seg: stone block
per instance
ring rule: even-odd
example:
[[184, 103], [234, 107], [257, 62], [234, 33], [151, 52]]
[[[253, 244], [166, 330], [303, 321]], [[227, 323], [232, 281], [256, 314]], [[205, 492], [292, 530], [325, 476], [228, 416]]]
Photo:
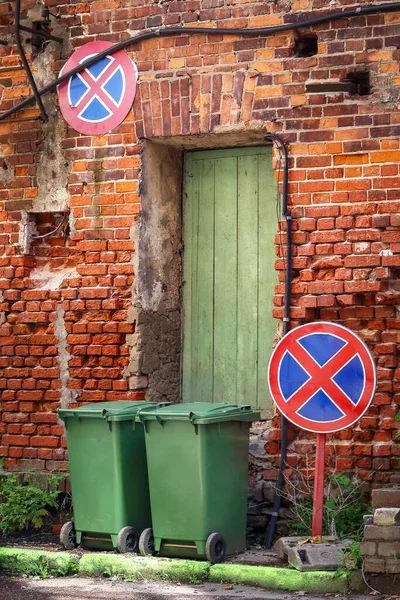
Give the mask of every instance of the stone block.
[[393, 527], [384, 527], [373, 525], [367, 525], [364, 529], [364, 538], [367, 542], [369, 540], [396, 541], [400, 541], [400, 527], [397, 526]]
[[378, 557], [385, 557], [396, 559], [400, 562], [400, 542], [378, 542]]
[[132, 390], [139, 390], [144, 389], [146, 388], [148, 384], [148, 380], [147, 376], [142, 375], [140, 376], [134, 376], [129, 378], [129, 389]]
[[362, 541], [360, 545], [360, 553], [362, 557], [366, 557], [375, 556], [377, 553], [377, 543], [374, 541]]
[[395, 573], [400, 573], [400, 558], [396, 559], [391, 559], [387, 558], [385, 562], [386, 562], [386, 572], [388, 573], [392, 573], [397, 574]]
[[376, 508], [374, 515], [374, 519], [373, 523], [378, 526], [400, 526], [400, 508]]
[[290, 565], [300, 571], [334, 571], [343, 565], [344, 555], [343, 551], [345, 547], [352, 543], [351, 539], [336, 543], [328, 543], [314, 544], [308, 543], [301, 546], [297, 545], [289, 549], [288, 554], [288, 561]]
[[370, 573], [385, 573], [386, 569], [385, 560], [381, 558], [365, 558], [364, 563], [364, 571]]
[[277, 540], [274, 545], [273, 548], [281, 558], [287, 558], [289, 550], [293, 547], [297, 546], [299, 542], [304, 541], [306, 537], [302, 536], [290, 536], [286, 537], [282, 537]]
[[393, 488], [388, 488], [376, 489], [372, 491], [372, 505], [374, 509], [379, 508], [400, 508], [400, 487], [395, 487]]
[[343, 540], [337, 543], [333, 537], [324, 537], [324, 542], [317, 544], [307, 543], [299, 544], [308, 539], [304, 536], [292, 536], [290, 537], [282, 537], [275, 543], [274, 548], [278, 555], [288, 560], [289, 564], [298, 570], [302, 571], [335, 570], [343, 564], [343, 552], [344, 548], [352, 544], [352, 540]]

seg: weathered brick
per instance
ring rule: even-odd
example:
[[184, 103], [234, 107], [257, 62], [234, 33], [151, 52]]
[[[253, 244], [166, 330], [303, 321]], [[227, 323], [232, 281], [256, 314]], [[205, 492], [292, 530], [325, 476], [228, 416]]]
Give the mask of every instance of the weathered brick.
[[386, 558], [385, 560], [386, 572], [389, 574], [396, 574], [400, 573], [400, 561], [398, 557], [398, 556], [395, 558]]
[[372, 505], [374, 509], [381, 508], [400, 508], [400, 488], [383, 488], [372, 490]]
[[366, 541], [373, 540], [383, 541], [384, 540], [396, 541], [400, 541], [400, 527], [382, 527], [374, 525], [366, 525], [364, 531], [364, 537]]
[[378, 553], [379, 557], [390, 558], [394, 559], [395, 558], [399, 559], [400, 553], [400, 542], [396, 542], [390, 541], [392, 542], [378, 542]]
[[386, 571], [386, 566], [385, 559], [381, 558], [377, 558], [367, 557], [364, 560], [364, 571], [368, 573], [385, 573]]
[[377, 543], [374, 541], [362, 541], [360, 545], [360, 553], [362, 557], [372, 557], [376, 555], [377, 553]]

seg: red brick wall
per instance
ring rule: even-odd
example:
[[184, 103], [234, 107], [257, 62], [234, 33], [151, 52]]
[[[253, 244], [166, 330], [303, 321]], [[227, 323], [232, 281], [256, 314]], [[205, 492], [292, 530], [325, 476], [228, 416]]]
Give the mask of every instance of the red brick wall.
[[[157, 38], [132, 46], [128, 51], [137, 64], [140, 77], [134, 108], [122, 125], [108, 135], [92, 137], [80, 135], [65, 125], [58, 111], [56, 95], [48, 95], [46, 105], [54, 114], [49, 124], [41, 124], [34, 104], [0, 124], [0, 312], [4, 313], [0, 328], [1, 452], [7, 455], [5, 467], [20, 470], [32, 465], [41, 469], [65, 468], [65, 441], [55, 413], [61, 397], [80, 402], [143, 398], [145, 390], [131, 390], [123, 372], [130, 359], [126, 336], [136, 331], [126, 314], [132, 302], [134, 244], [129, 230], [139, 214], [140, 139], [182, 138], [182, 146], [212, 147], [223, 134], [234, 146], [237, 134], [261, 135], [265, 131], [280, 133], [288, 145], [290, 156], [290, 202], [294, 216], [292, 310], [293, 325], [316, 319], [336, 320], [357, 332], [368, 344], [377, 363], [379, 384], [374, 404], [356, 427], [331, 436], [328, 450], [338, 470], [358, 470], [362, 477], [387, 482], [399, 481], [400, 443], [396, 440], [399, 424], [395, 422], [399, 401], [399, 358], [400, 186], [399, 163], [400, 112], [399, 107], [400, 12], [340, 19], [311, 29], [318, 34], [318, 54], [307, 58], [293, 57], [294, 33], [249, 37], [198, 34]], [[327, 12], [325, 0], [258, 2], [235, 0], [170, 1], [106, 0], [99, 2], [45, 2], [61, 15], [55, 30], [66, 39], [61, 47], [53, 43], [32, 62], [44, 61], [55, 76], [74, 48], [94, 39], [116, 42], [144, 30], [166, 26], [252, 27], [269, 26], [306, 19]], [[42, 192], [37, 171], [52, 164], [45, 143], [57, 127], [65, 166], [74, 235], [58, 235], [44, 243], [35, 242], [29, 255], [23, 255], [18, 244], [23, 210], [34, 211]], [[0, 46], [0, 105], [3, 111], [30, 93], [23, 69], [1, 72], [3, 68], [20, 65], [15, 46]], [[266, 454], [253, 460], [254, 483], [276, 476], [279, 435], [277, 418], [256, 431], [252, 442]], [[371, 94], [362, 97], [342, 91], [331, 93], [307, 93], [306, 84], [342, 81], [348, 73], [366, 70], [370, 72]], [[49, 266], [72, 270], [61, 285], [51, 290], [37, 284], [32, 276], [47, 257]], [[304, 455], [314, 443], [312, 434], [291, 432], [289, 466], [304, 466]], [[284, 259], [278, 258], [276, 266], [281, 281], [276, 290], [274, 317], [283, 317]], [[64, 349], [54, 326], [61, 314], [66, 337]], [[6, 32], [10, 17], [1, 16], [9, 8], [5, 2], [0, 7], [0, 21]], [[355, 6], [346, 0], [339, 0], [333, 10]], [[68, 381], [64, 381], [60, 368], [61, 361], [67, 362]], [[277, 235], [277, 253], [285, 237]]]

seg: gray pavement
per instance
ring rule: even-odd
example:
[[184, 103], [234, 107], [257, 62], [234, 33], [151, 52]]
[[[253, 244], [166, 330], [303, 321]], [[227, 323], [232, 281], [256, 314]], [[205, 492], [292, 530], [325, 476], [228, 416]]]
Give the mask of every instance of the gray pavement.
[[[194, 600], [198, 598], [202, 600], [301, 600], [304, 596], [309, 600], [326, 600], [330, 598], [334, 600], [371, 600], [371, 596], [365, 595], [344, 596], [339, 594], [325, 594], [321, 596], [308, 595], [303, 592], [291, 593], [283, 593], [262, 590], [250, 587], [212, 584], [208, 583], [203, 585], [169, 584], [158, 582], [131, 583], [97, 579], [72, 578], [48, 579], [44, 580], [28, 578], [6, 577], [0, 577], [0, 600], [168, 600]], [[375, 596], [376, 600], [385, 596]]]

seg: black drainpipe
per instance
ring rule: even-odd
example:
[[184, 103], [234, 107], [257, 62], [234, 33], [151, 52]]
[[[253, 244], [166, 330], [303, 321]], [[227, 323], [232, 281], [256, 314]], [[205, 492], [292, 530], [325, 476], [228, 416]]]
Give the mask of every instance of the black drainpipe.
[[[264, 136], [264, 140], [272, 140], [278, 143], [285, 158], [283, 183], [282, 206], [282, 216], [286, 222], [286, 259], [285, 282], [283, 332], [285, 336], [290, 328], [290, 309], [291, 287], [292, 259], [292, 217], [288, 210], [288, 188], [289, 164], [287, 147], [282, 138], [278, 134], [269, 133]], [[267, 530], [265, 544], [267, 549], [271, 548], [276, 529], [284, 483], [284, 472], [286, 464], [287, 452], [287, 420], [282, 414], [280, 418], [281, 428], [281, 450], [279, 470], [273, 509]]]

